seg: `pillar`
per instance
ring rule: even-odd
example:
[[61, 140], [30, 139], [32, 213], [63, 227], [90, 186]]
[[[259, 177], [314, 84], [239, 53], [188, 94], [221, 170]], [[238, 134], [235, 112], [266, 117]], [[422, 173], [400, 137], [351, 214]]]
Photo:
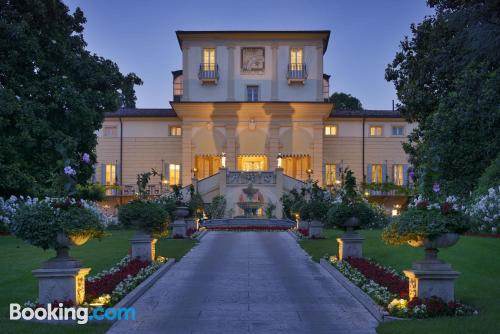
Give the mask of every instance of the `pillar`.
[[324, 127], [323, 122], [318, 122], [313, 125], [313, 146], [312, 167], [313, 171], [312, 180], [319, 180], [319, 186], [323, 186], [324, 182], [323, 177], [323, 135]]
[[191, 173], [193, 161], [192, 152], [192, 124], [184, 124], [182, 134], [182, 163], [181, 168], [182, 178], [181, 176], [182, 181], [182, 185], [185, 186], [191, 184]]
[[227, 89], [227, 101], [235, 101], [235, 65], [234, 58], [235, 58], [234, 54], [235, 46], [233, 45], [229, 45], [228, 47], [227, 45], [228, 56]]

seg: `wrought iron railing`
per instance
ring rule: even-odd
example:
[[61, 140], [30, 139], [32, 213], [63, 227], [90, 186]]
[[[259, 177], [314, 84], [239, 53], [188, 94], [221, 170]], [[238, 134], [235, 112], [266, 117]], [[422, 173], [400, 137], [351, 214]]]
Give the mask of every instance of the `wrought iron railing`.
[[289, 63], [288, 65], [287, 78], [289, 82], [292, 81], [305, 81], [307, 78], [307, 71], [306, 64], [300, 63]]
[[218, 64], [212, 63], [201, 63], [199, 68], [198, 77], [201, 81], [217, 81], [219, 78]]

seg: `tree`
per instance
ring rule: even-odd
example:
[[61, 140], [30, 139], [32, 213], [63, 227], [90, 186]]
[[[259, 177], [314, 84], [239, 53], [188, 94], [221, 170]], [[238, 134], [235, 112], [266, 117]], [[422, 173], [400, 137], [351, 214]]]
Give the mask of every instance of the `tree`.
[[411, 163], [415, 166], [419, 184], [424, 192], [430, 192], [433, 183], [438, 182], [445, 193], [454, 193], [465, 194], [473, 190], [480, 175], [498, 154], [500, 149], [500, 80], [499, 72], [500, 50], [500, 24], [498, 2], [490, 0], [429, 0], [428, 4], [435, 9], [435, 14], [426, 18], [420, 23], [411, 25], [412, 36], [403, 40], [393, 61], [386, 69], [386, 80], [394, 82], [400, 103], [397, 108], [409, 122], [418, 122], [418, 127], [410, 134], [408, 143], [404, 144], [404, 149], [410, 156]]
[[363, 108], [361, 102], [355, 97], [349, 94], [344, 93], [340, 92], [336, 92], [331, 95], [330, 99], [335, 105], [335, 110], [363, 110]]
[[135, 103], [137, 99], [135, 92], [134, 85], [143, 85], [143, 82], [134, 72], [127, 74], [124, 78], [121, 89], [121, 106], [127, 108], [137, 108]]
[[71, 15], [67, 6], [59, 0], [22, 0], [12, 1], [0, 0], [0, 197], [15, 194], [29, 194], [42, 195], [50, 189], [55, 175], [59, 175], [62, 167], [70, 165], [76, 172], [75, 178], [79, 184], [85, 184], [93, 172], [92, 166], [95, 162], [96, 130], [101, 128], [105, 112], [116, 111], [120, 105], [120, 93], [124, 79], [115, 63], [87, 51], [83, 35], [83, 24], [87, 21], [79, 7]]

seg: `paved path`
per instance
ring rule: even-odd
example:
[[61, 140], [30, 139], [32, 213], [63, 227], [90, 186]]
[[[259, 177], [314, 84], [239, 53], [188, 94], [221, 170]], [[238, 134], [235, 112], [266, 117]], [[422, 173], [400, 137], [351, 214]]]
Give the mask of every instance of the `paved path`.
[[311, 261], [293, 239], [285, 232], [209, 232], [198, 246], [193, 249], [134, 304], [137, 314], [137, 321], [123, 321], [115, 323], [108, 333], [288, 333], [375, 333], [376, 321], [364, 307], [360, 304], [318, 264]]

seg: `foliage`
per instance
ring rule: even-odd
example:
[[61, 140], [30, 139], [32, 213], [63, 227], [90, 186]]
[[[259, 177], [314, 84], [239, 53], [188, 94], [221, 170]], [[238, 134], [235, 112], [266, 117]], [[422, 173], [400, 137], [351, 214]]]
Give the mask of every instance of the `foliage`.
[[[308, 202], [304, 202], [300, 207], [300, 211], [299, 212], [301, 220], [310, 221], [316, 220], [322, 222], [326, 221], [326, 217], [328, 210], [328, 206], [326, 202], [312, 200]], [[301, 202], [296, 202], [299, 203]]]
[[363, 183], [362, 187], [366, 190], [378, 191], [382, 192], [387, 193], [394, 191], [395, 194], [402, 195], [410, 195], [410, 188], [394, 184], [394, 183], [390, 182], [386, 182], [384, 183]]
[[222, 195], [218, 195], [213, 198], [211, 203], [207, 206], [207, 214], [210, 220], [211, 219], [217, 219], [224, 218], [224, 215], [226, 207], [226, 200], [224, 196]]
[[428, 0], [429, 5], [435, 8], [435, 14], [427, 17], [420, 23], [411, 25], [412, 37], [404, 39], [393, 61], [386, 69], [386, 80], [394, 82], [398, 98], [402, 103], [397, 107], [409, 122], [418, 122], [418, 126], [409, 137], [409, 142], [404, 144], [404, 149], [410, 156], [410, 162], [416, 167], [415, 172], [423, 193], [428, 195], [434, 182], [440, 179], [445, 193], [466, 194], [474, 189], [481, 174], [499, 154], [500, 140], [500, 75], [499, 71], [500, 57], [500, 41], [497, 37], [500, 33], [497, 1], [475, 1]]
[[105, 225], [102, 215], [93, 204], [83, 201], [71, 199], [47, 199], [41, 200], [28, 198], [26, 201], [17, 201], [15, 212], [11, 217], [10, 230], [15, 236], [26, 241], [35, 246], [45, 249], [56, 249], [60, 247], [57, 241], [57, 234], [62, 232], [68, 236], [88, 236], [90, 239], [102, 237]]
[[409, 241], [420, 241], [424, 239], [428, 239], [432, 240], [446, 233], [457, 233], [461, 234], [467, 232], [470, 228], [470, 220], [456, 203], [456, 198], [448, 197], [443, 203], [431, 203], [427, 200], [420, 197], [405, 211], [399, 216], [394, 218], [388, 226], [383, 231], [382, 237], [385, 242], [392, 245], [397, 245], [406, 243]]
[[500, 233], [500, 185], [495, 188], [490, 188], [486, 194], [477, 198], [467, 209], [466, 212], [474, 219], [473, 230], [478, 231], [495, 232]]
[[81, 185], [76, 185], [76, 192], [75, 197], [79, 199], [82, 199], [91, 201], [95, 201], [95, 202], [104, 200], [105, 196], [106, 187], [105, 186], [98, 183], [93, 184]]
[[190, 216], [196, 218], [202, 218], [204, 213], [204, 202], [202, 197], [200, 193], [197, 192], [192, 194], [189, 202], [188, 203], [188, 207], [190, 212]]
[[491, 164], [482, 174], [478, 181], [478, 183], [474, 193], [476, 196], [481, 195], [488, 193], [489, 189], [496, 187], [500, 185], [500, 153], [495, 160]]
[[266, 204], [265, 210], [265, 214], [267, 218], [274, 218], [276, 217], [274, 213], [274, 212], [276, 209], [276, 205], [274, 203], [270, 202]]
[[299, 214], [300, 209], [300, 205], [294, 208], [295, 203], [299, 202], [302, 198], [301, 194], [295, 189], [292, 189], [291, 191], [283, 193], [283, 194], [280, 200], [283, 204], [283, 210], [285, 214], [286, 217], [293, 220], [296, 219], [296, 215]]
[[145, 200], [134, 200], [118, 208], [118, 219], [125, 227], [134, 227], [149, 233], [155, 237], [162, 237], [167, 235], [167, 229], [170, 219], [168, 212], [158, 203], [156, 202]]
[[146, 198], [148, 195], [147, 190], [146, 190], [149, 183], [151, 177], [159, 174], [153, 169], [152, 168], [151, 172], [146, 172], [138, 174], [137, 175], [137, 179], [136, 183], [138, 187], [138, 194], [140, 198]]
[[123, 77], [121, 88], [121, 95], [120, 93], [121, 106], [125, 108], [136, 108], [136, 102], [137, 98], [135, 92], [134, 85], [142, 85], [143, 81], [134, 73], [130, 73]]
[[334, 103], [335, 105], [334, 109], [337, 110], [363, 110], [363, 108], [361, 102], [355, 97], [350, 94], [348, 94], [340, 92], [336, 92], [331, 95], [330, 100], [330, 101]]
[[[53, 185], [54, 177], [65, 160], [57, 147], [63, 146], [75, 172], [74, 178], [78, 184], [85, 184], [92, 174], [95, 161], [96, 131], [101, 128], [105, 112], [115, 112], [120, 104], [118, 90], [122, 87], [123, 77], [115, 63], [87, 51], [83, 34], [85, 19], [83, 12], [78, 7], [73, 14], [61, 0], [47, 1], [34, 0], [29, 2], [23, 1], [3, 1], [0, 7], [0, 56], [1, 61], [0, 78], [0, 161], [0, 197], [15, 194], [46, 195]], [[83, 162], [80, 157], [83, 152], [89, 152], [89, 163]]]

